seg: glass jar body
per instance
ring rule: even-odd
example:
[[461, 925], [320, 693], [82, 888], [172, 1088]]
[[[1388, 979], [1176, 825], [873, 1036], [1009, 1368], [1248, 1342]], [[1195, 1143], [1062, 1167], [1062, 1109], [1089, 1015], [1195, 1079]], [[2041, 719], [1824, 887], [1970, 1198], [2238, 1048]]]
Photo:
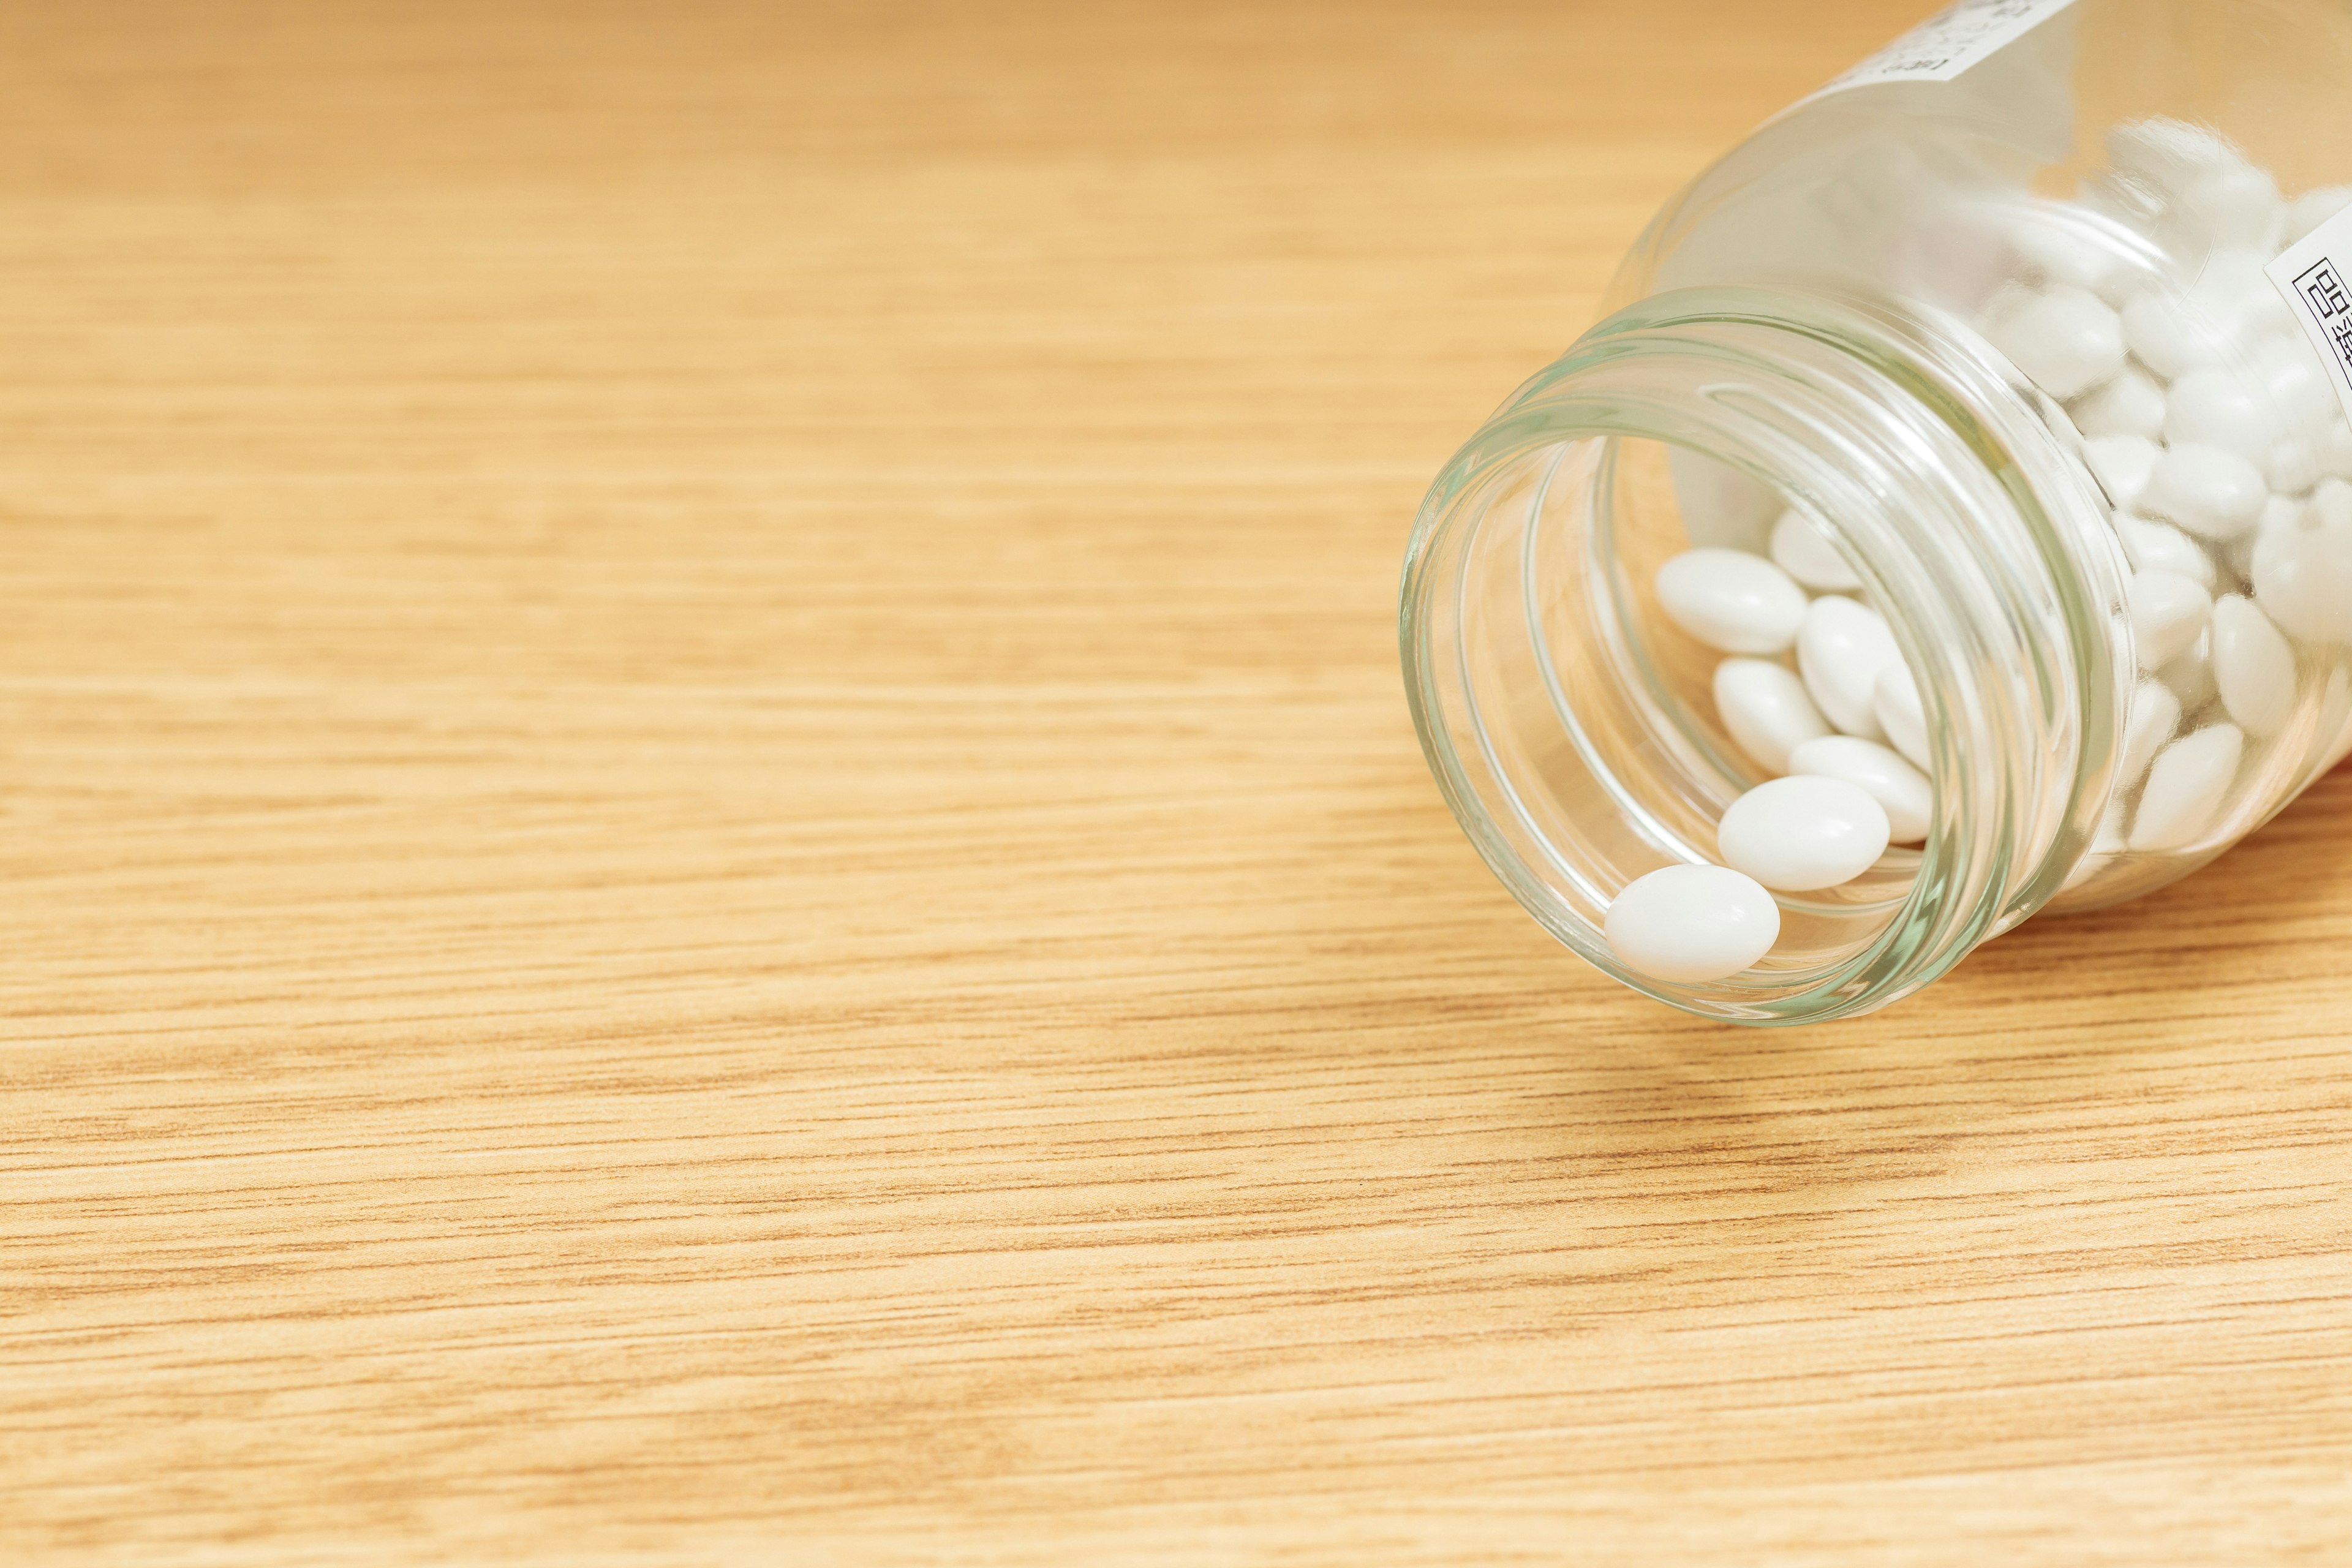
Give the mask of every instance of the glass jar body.
[[[1750, 1022], [1795, 1022], [1871, 1009], [1927, 983], [1979, 941], [2032, 914], [2131, 898], [2195, 869], [2278, 810], [2352, 741], [2352, 440], [2334, 365], [2268, 265], [2342, 204], [2327, 182], [2352, 177], [2352, 125], [2334, 73], [2352, 57], [2352, 19], [2337, 5], [2079, 2], [2055, 6], [1948, 80], [1866, 81], [1798, 105], [1706, 173], [1656, 217], [1612, 286], [1612, 314], [1479, 431], [1430, 494], [1408, 563], [1403, 630], [1408, 683], [1432, 766], [1487, 860], [1555, 934], [1617, 976], [1686, 1009]], [[1789, 566], [1814, 596], [1854, 600], [1882, 619], [1917, 696], [1906, 753], [1933, 785], [1932, 827], [1843, 885], [1779, 896], [1781, 940], [1750, 970], [1701, 984], [1663, 980], [1625, 964], [1603, 931], [1616, 896], [1648, 869], [1719, 858], [1723, 811], [1789, 763], [1759, 752], [1723, 682], [1799, 683], [1749, 666], [1778, 662], [1828, 710], [1837, 680], [1790, 651], [1755, 654], [1689, 636], [1660, 596], [1660, 569], [1690, 550], [1743, 552]], [[1833, 727], [1877, 743], [1902, 742], [1867, 700]]]

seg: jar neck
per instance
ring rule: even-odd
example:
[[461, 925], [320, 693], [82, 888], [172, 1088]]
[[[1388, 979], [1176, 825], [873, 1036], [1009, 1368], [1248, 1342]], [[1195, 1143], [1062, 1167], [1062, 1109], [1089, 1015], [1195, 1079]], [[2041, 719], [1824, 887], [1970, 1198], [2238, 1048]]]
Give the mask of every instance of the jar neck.
[[[1452, 807], [1487, 862], [1533, 915], [1573, 950], [1626, 984], [1694, 1013], [1754, 1023], [1802, 1023], [1867, 1011], [1909, 993], [2050, 900], [2096, 833], [2129, 693], [2121, 569], [2088, 476], [2034, 399], [1962, 332], [1864, 303], [1748, 289], [1684, 289], [1650, 297], [1602, 322], [1520, 391], [1457, 454], [1426, 498], [1408, 557], [1400, 626], [1408, 690], [1423, 747]], [[1867, 598], [1884, 613], [1918, 683], [1928, 725], [1936, 812], [1913, 872], [1898, 851], [1874, 882], [1783, 900], [1783, 941], [1763, 965], [1725, 983], [1690, 987], [1649, 980], [1619, 965], [1601, 931], [1608, 903], [1626, 882], [1664, 863], [1714, 859], [1714, 819], [1758, 774], [1728, 749], [1675, 652], [1644, 637], [1649, 574], [1686, 542], [1641, 453], [1697, 453], [1811, 516], [1843, 543]]]

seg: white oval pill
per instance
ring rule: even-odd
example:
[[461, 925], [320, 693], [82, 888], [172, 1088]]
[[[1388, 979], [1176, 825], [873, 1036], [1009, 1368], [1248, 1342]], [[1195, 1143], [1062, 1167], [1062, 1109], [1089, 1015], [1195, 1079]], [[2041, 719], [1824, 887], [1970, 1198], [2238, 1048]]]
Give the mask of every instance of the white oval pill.
[[2276, 300], [2277, 290], [2267, 280], [2265, 269], [2273, 252], [2224, 237], [2203, 258], [2189, 290], [2190, 297], [2221, 304], [2259, 294]]
[[2288, 525], [2265, 527], [2256, 541], [2250, 565], [2254, 595], [2270, 618], [2290, 636], [2312, 643], [2352, 642], [2352, 488], [2332, 479], [2320, 485], [2310, 501]]
[[1874, 687], [1880, 671], [1889, 664], [1900, 662], [1900, 653], [1884, 620], [1873, 610], [1850, 598], [1830, 595], [1812, 600], [1798, 638], [1799, 666], [1807, 689], [1829, 722], [1846, 733], [1876, 740], [1883, 735], [1874, 713]]
[[2119, 508], [2128, 508], [2140, 497], [2163, 454], [2158, 443], [2145, 437], [2123, 435], [2093, 438], [2084, 442], [2083, 455], [2112, 502]]
[[2181, 187], [2165, 216], [2164, 233], [2181, 251], [2191, 252], [2210, 245], [2228, 244], [2267, 252], [2275, 250], [2284, 220], [2284, 206], [2274, 180], [2269, 174], [2232, 158], [2228, 163], [2200, 174]]
[[2120, 319], [2130, 352], [2159, 375], [2170, 380], [2200, 367], [2222, 363], [2231, 350], [2233, 340], [2225, 324], [2214, 321], [2176, 294], [2158, 287], [2137, 293], [2124, 308]]
[[2218, 695], [2210, 658], [2210, 626], [2189, 647], [2156, 671], [2156, 677], [2175, 693], [2185, 714], [2195, 714]]
[[2119, 511], [2111, 520], [2135, 572], [2158, 571], [2171, 573], [2196, 580], [2210, 592], [2217, 581], [2215, 565], [2202, 546], [2177, 527]]
[[2232, 721], [2248, 734], [2261, 739], [2284, 731], [2294, 711], [2296, 693], [2296, 657], [2283, 635], [2252, 599], [2231, 594], [2213, 605], [2210, 649], [2215, 681], [2225, 710]]
[[2186, 847], [2206, 827], [2224, 800], [2242, 754], [2243, 736], [2234, 724], [2221, 723], [2194, 731], [2166, 747], [2156, 759], [2137, 805], [2128, 843], [2134, 851], [2162, 852]]
[[2108, 299], [2129, 268], [2130, 261], [2103, 237], [2085, 229], [2063, 208], [2022, 208], [2008, 235], [2013, 251], [2025, 270], [2045, 284], [2072, 286]]
[[2245, 342], [2300, 331], [2290, 308], [2266, 276], [2265, 267], [2273, 253], [2270, 249], [2227, 247], [2213, 251], [2189, 293], [2192, 303], [2226, 324], [2230, 331]]
[[2127, 585], [2126, 600], [2135, 634], [2139, 665], [2144, 669], [2156, 670], [2190, 647], [2206, 626], [2213, 606], [2210, 594], [2193, 579], [2174, 573], [2149, 571], [2136, 574]]
[[2267, 398], [2287, 428], [2304, 439], [2317, 441], [2331, 423], [2341, 423], [2340, 405], [2327, 378], [2327, 370], [2304, 342], [2283, 337], [2263, 343], [2248, 373], [2256, 389]]
[[1868, 793], [1886, 813], [1890, 842], [1899, 845], [1922, 842], [1932, 822], [1933, 795], [1929, 781], [1922, 772], [1885, 744], [1837, 734], [1807, 742], [1791, 752], [1791, 774], [1841, 779]]
[[2262, 471], [2238, 454], [2202, 445], [2182, 445], [2162, 453], [2137, 498], [2137, 510], [2169, 521], [2205, 539], [2224, 541], [2253, 526], [2270, 492]]
[[1753, 965], [1768, 952], [1780, 933], [1780, 913], [1769, 893], [1748, 877], [1720, 866], [1683, 864], [1654, 870], [1627, 885], [1611, 904], [1604, 920], [1604, 931], [1612, 952], [1627, 969], [1654, 979], [1677, 984], [1702, 984], [1724, 979]]
[[1988, 322], [1987, 338], [2033, 383], [2060, 400], [2075, 397], [2121, 371], [2126, 358], [2124, 330], [2117, 313], [2096, 296], [2080, 288], [2059, 285], [2012, 300]]
[[1787, 771], [1790, 753], [1796, 745], [1831, 732], [1831, 726], [1822, 716], [1799, 677], [1781, 664], [1753, 658], [1731, 658], [1717, 666], [1713, 679], [1713, 693], [1718, 714], [1735, 743], [1767, 771], [1778, 774]]
[[2114, 787], [2118, 792], [2129, 789], [2139, 782], [2159, 748], [2173, 736], [2181, 717], [2181, 703], [2168, 687], [2157, 679], [2143, 679], [2135, 689], [2130, 705]]
[[2255, 528], [2227, 542], [2220, 550], [2221, 562], [2238, 579], [2251, 579], [2253, 554], [2263, 537], [2275, 531], [2297, 526], [2303, 515], [2305, 503], [2294, 498], [2274, 494], [2267, 500]]
[[2266, 463], [2272, 449], [2286, 433], [2271, 401], [2230, 369], [2213, 365], [2186, 373], [2169, 388], [2163, 436], [2173, 446], [2203, 445], [2231, 452], [2255, 464]]
[[1923, 771], [1930, 766], [1924, 708], [1916, 685], [1908, 667], [1898, 660], [1882, 668], [1873, 690], [1873, 712], [1891, 746]]
[[1784, 511], [1773, 526], [1769, 547], [1772, 561], [1799, 584], [1816, 592], [1835, 592], [1859, 589], [1861, 580], [1811, 520], [1793, 510]]
[[2306, 493], [2323, 476], [2318, 449], [2309, 441], [2300, 437], [2289, 437], [2273, 444], [2263, 463], [2265, 480], [2275, 498]]
[[1660, 566], [1654, 582], [1662, 609], [1680, 628], [1706, 646], [1729, 654], [1778, 654], [1791, 646], [1806, 614], [1808, 597], [1780, 569], [1760, 556], [1729, 549], [1698, 549], [1679, 553]]
[[2168, 403], [2164, 389], [2150, 376], [2136, 367], [2127, 366], [2122, 372], [2069, 405], [2070, 414], [2084, 437], [2132, 436], [2153, 438], [2162, 434]]
[[1890, 828], [1885, 810], [1864, 789], [1839, 778], [1792, 776], [1770, 781], [1747, 792], [1727, 808], [1718, 826], [1718, 844], [1726, 864], [1778, 891], [1808, 891], [1843, 884], [1868, 869], [1887, 848]]

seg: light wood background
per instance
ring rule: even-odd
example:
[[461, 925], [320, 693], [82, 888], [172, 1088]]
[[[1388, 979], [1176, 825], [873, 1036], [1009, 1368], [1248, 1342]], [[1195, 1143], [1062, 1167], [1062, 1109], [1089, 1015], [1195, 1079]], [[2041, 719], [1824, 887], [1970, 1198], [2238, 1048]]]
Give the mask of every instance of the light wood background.
[[1554, 948], [1489, 879], [1443, 809], [1409, 731], [1392, 647], [1392, 584], [1423, 485], [1493, 402], [1580, 330], [1613, 259], [1670, 190], [1767, 113], [1908, 25], [1922, 0], [903, 3], [22, 3], [0, 13], [0, 1548], [8, 1563], [696, 1562], [2345, 1563], [2352, 1539], [2352, 775], [2338, 774], [2213, 870], [2136, 907], [2016, 933], [1891, 1014], [1777, 1035], [1700, 1025], [1616, 990]]

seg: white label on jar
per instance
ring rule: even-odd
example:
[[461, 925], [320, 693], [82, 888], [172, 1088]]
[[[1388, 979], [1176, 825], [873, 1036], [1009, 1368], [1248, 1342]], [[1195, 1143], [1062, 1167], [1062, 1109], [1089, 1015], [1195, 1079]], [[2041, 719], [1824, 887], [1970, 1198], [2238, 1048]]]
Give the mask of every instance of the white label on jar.
[[2348, 419], [2352, 419], [2352, 207], [2334, 216], [2267, 265], [2267, 276], [2286, 300], [2329, 370], [2329, 379]]
[[1903, 81], [1948, 81], [2072, 5], [2074, 0], [1959, 0], [1799, 102], [1864, 86]]

